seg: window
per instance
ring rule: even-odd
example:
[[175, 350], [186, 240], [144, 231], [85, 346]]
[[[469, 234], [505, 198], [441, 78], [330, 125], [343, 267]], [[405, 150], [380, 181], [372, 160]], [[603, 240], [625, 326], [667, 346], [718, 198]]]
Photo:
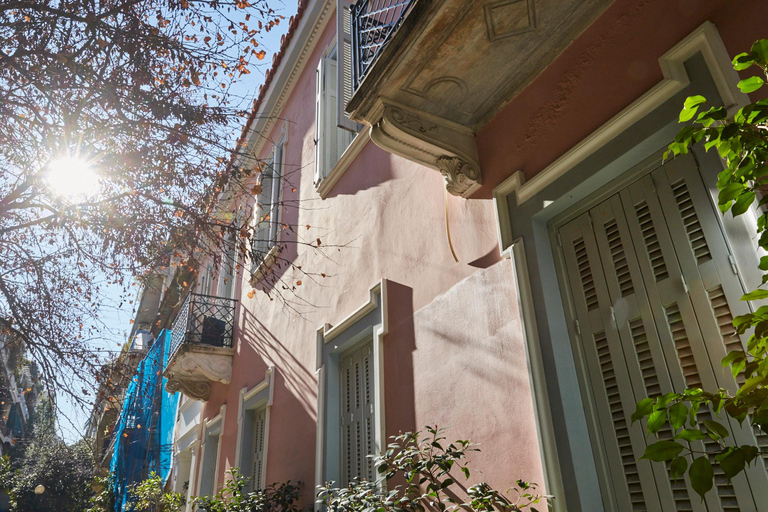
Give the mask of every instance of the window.
[[220, 443], [220, 439], [223, 428], [223, 419], [225, 412], [224, 404], [221, 408], [219, 415], [205, 423], [202, 440], [202, 463], [200, 469], [200, 474], [198, 490], [197, 496], [210, 496], [215, 493], [218, 476], [218, 468]]
[[272, 402], [274, 367], [269, 367], [266, 372], [264, 380], [249, 390], [243, 388], [240, 393], [238, 420], [238, 433], [235, 460], [235, 466], [240, 468], [241, 475], [247, 478], [246, 488], [250, 491], [264, 488], [269, 432], [269, 412]]
[[348, 8], [351, 2], [347, 0], [337, 0], [337, 41], [319, 62], [316, 78], [316, 145], [315, 184], [319, 185], [331, 172], [360, 129], [360, 125], [350, 120], [344, 110], [353, 93], [351, 70], [351, 20]]
[[273, 153], [260, 174], [260, 190], [256, 199], [256, 206], [254, 211], [255, 223], [254, 236], [252, 240], [252, 274], [262, 264], [270, 250], [277, 245], [279, 232], [279, 206], [281, 190], [283, 166], [284, 138], [274, 146]]
[[368, 455], [375, 455], [375, 438], [374, 429], [375, 423], [372, 344], [369, 340], [362, 347], [357, 346], [341, 356], [341, 414], [342, 486], [355, 479], [375, 481], [375, 470], [372, 459]]
[[236, 243], [236, 236], [229, 234], [226, 239], [225, 246], [222, 256], [218, 282], [218, 297], [233, 298], [235, 279], [237, 272], [238, 253]]
[[342, 487], [355, 479], [375, 480], [376, 476], [372, 462], [368, 455], [378, 454], [382, 448], [384, 436], [384, 404], [382, 362], [383, 339], [387, 332], [387, 280], [382, 280], [370, 289], [368, 302], [349, 316], [341, 323], [329, 329], [325, 328], [318, 332], [317, 344], [318, 394], [318, 415], [316, 484], [331, 481], [339, 482]]

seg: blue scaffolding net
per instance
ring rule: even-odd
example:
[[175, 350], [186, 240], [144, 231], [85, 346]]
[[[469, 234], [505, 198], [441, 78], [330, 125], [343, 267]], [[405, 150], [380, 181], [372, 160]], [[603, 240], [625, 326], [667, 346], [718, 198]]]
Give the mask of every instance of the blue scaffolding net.
[[164, 330], [149, 349], [127, 389], [121, 414], [115, 427], [115, 446], [110, 465], [110, 470], [114, 478], [115, 512], [130, 511], [130, 489], [132, 485], [145, 479], [153, 472], [161, 476], [164, 482], [170, 472], [172, 461], [173, 431], [178, 394], [165, 392], [166, 379], [161, 374], [167, 362], [170, 346], [170, 330]]

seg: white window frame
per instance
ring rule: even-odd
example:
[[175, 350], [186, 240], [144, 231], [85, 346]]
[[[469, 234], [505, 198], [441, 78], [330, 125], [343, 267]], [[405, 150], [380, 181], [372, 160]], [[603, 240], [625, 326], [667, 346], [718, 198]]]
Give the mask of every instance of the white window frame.
[[[319, 61], [316, 74], [315, 158], [314, 183], [323, 199], [367, 141], [366, 137], [356, 143], [360, 136], [362, 126], [350, 120], [344, 112], [345, 95], [351, 97], [351, 59], [348, 70], [338, 64], [351, 49], [348, 34], [339, 32], [335, 40], [323, 52]], [[338, 6], [337, 13], [350, 13], [343, 7], [349, 3], [345, 0], [337, 0]], [[337, 30], [343, 26], [343, 16], [337, 16]], [[367, 129], [362, 132], [367, 134]]]
[[[200, 458], [201, 462], [199, 468], [197, 482], [196, 496], [201, 496], [205, 482], [204, 481], [209, 464], [213, 464], [213, 471], [212, 482], [210, 482], [211, 493], [204, 495], [212, 496], [217, 492], [219, 477], [219, 472], [222, 438], [222, 434], [224, 430], [224, 421], [226, 410], [226, 404], [223, 404], [218, 415], [204, 422], [201, 435], [201, 439]], [[211, 452], [215, 445], [215, 459], [209, 463]]]
[[257, 482], [258, 488], [263, 489], [266, 485], [266, 474], [269, 439], [269, 426], [274, 394], [274, 380], [275, 368], [271, 366], [266, 370], [264, 379], [250, 389], [244, 387], [239, 391], [238, 412], [237, 420], [238, 424], [234, 467], [240, 468], [241, 474], [249, 478], [253, 476], [244, 471], [243, 464], [247, 463], [249, 468], [253, 467], [253, 445], [246, 436], [253, 436], [252, 425], [247, 424], [251, 421], [253, 414], [262, 410], [266, 410], [265, 429], [263, 439], [262, 463], [261, 480]]
[[316, 373], [318, 377], [318, 414], [316, 448], [316, 470], [315, 474], [316, 486], [328, 481], [341, 482], [341, 423], [339, 411], [341, 398], [340, 387], [341, 372], [340, 368], [341, 356], [353, 347], [362, 345], [366, 341], [372, 343], [375, 423], [374, 433], [375, 437], [373, 453], [379, 453], [385, 445], [385, 417], [383, 361], [383, 339], [388, 332], [387, 279], [382, 279], [369, 289], [369, 300], [334, 327], [326, 324], [317, 331]]
[[274, 261], [280, 240], [280, 202], [282, 198], [282, 192], [284, 179], [284, 161], [286, 141], [286, 128], [284, 124], [279, 141], [273, 145], [269, 160], [264, 166], [264, 172], [271, 168], [270, 185], [269, 219], [264, 221], [259, 220], [266, 214], [258, 205], [258, 195], [255, 199], [253, 214], [254, 238], [259, 236], [259, 225], [263, 222], [268, 223], [267, 241], [255, 239], [251, 241], [252, 249], [257, 243], [266, 245], [259, 248], [259, 253], [264, 256], [259, 261], [252, 256], [251, 271], [252, 279], [258, 279], [263, 273]]

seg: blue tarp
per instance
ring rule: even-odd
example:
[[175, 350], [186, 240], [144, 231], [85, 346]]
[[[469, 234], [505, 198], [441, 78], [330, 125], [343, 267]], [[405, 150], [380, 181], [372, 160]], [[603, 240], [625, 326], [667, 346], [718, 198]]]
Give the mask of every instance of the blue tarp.
[[127, 389], [121, 414], [114, 431], [116, 442], [110, 465], [110, 471], [114, 478], [115, 512], [124, 512], [131, 509], [128, 503], [130, 486], [147, 478], [151, 472], [155, 472], [165, 481], [171, 471], [173, 432], [178, 395], [165, 392], [166, 379], [161, 374], [167, 362], [170, 348], [170, 330], [164, 330], [149, 349]]

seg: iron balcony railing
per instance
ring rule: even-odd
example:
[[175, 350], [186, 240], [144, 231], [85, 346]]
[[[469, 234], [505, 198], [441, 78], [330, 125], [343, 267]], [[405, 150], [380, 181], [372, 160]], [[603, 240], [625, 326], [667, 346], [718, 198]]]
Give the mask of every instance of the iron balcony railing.
[[172, 327], [170, 353], [171, 358], [183, 344], [203, 345], [217, 347], [232, 347], [234, 330], [236, 300], [226, 298], [193, 293], [189, 295], [182, 306]]
[[415, 0], [360, 0], [351, 6], [353, 60], [352, 61], [354, 89], [357, 89], [371, 66], [384, 47], [396, 30]]

